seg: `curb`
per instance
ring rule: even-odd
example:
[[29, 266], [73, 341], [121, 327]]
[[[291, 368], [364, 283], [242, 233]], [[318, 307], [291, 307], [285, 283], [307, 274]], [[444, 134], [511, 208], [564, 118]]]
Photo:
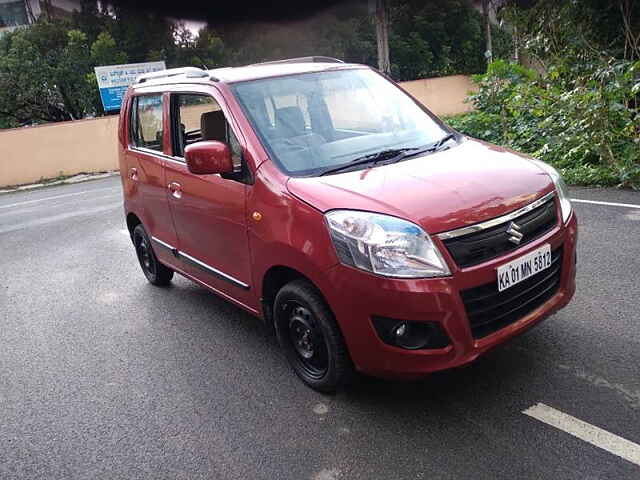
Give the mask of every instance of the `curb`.
[[0, 189], [0, 194], [12, 193], [14, 192], [25, 191], [59, 185], [68, 184], [72, 184], [114, 176], [119, 174], [119, 171], [114, 171], [104, 172], [93, 174], [80, 174], [68, 177], [64, 179], [50, 182], [42, 182], [31, 184], [23, 185], [6, 189]]

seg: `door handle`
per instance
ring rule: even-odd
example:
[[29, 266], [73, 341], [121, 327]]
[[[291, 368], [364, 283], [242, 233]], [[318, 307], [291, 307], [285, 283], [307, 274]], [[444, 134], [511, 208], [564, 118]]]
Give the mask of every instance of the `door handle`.
[[134, 167], [135, 168], [131, 168], [129, 172], [130, 179], [133, 181], [138, 181], [138, 172], [136, 168]]
[[167, 188], [171, 193], [174, 198], [179, 199], [181, 198], [182, 194], [182, 189], [180, 184], [176, 182], [172, 182], [170, 183], [169, 183]]

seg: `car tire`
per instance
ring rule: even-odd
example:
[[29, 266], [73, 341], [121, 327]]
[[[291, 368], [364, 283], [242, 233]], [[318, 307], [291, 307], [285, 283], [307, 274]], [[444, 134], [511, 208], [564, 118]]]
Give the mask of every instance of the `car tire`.
[[134, 229], [132, 233], [132, 238], [138, 259], [143, 272], [150, 283], [157, 286], [165, 286], [169, 285], [174, 274], [173, 270], [159, 262], [154, 252], [148, 235], [142, 224], [138, 224]]
[[274, 321], [277, 338], [294, 372], [311, 388], [324, 393], [332, 393], [349, 383], [353, 379], [354, 368], [341, 332], [330, 309], [317, 289], [306, 280], [295, 280], [282, 287], [276, 296], [274, 303]]

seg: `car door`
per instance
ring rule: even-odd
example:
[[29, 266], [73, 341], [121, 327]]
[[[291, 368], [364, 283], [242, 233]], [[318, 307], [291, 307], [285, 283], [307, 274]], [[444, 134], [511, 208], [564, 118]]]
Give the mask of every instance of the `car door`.
[[190, 173], [184, 160], [184, 148], [188, 145], [205, 140], [217, 140], [230, 144], [235, 166], [241, 166], [241, 148], [238, 138], [226, 118], [219, 101], [210, 94], [200, 92], [192, 93], [171, 93], [171, 120], [173, 135], [173, 160], [166, 163], [166, 175], [169, 203], [178, 239], [179, 259], [183, 262], [185, 271], [216, 290], [224, 293], [246, 305], [250, 304], [249, 290], [251, 285], [250, 261], [246, 218], [246, 204], [247, 184], [233, 179], [223, 178], [219, 175], [197, 175]]
[[131, 202], [131, 210], [139, 217], [153, 242], [155, 255], [165, 264], [171, 265], [176, 261], [171, 248], [178, 243], [166, 193], [165, 164], [165, 136], [169, 133], [164, 103], [169, 98], [161, 92], [150, 92], [133, 96], [129, 108], [127, 131], [128, 145], [125, 151], [125, 163], [127, 171], [124, 175], [124, 187]]

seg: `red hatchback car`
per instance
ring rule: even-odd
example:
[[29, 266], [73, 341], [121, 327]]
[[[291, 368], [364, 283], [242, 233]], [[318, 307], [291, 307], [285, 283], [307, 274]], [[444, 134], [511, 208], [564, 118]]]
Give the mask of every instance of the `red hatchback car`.
[[564, 182], [555, 169], [540, 161], [455, 133], [397, 85], [370, 68], [321, 56], [206, 71], [195, 68], [175, 69], [144, 75], [128, 90], [120, 113], [119, 154], [127, 224], [143, 271], [151, 284], [167, 285], [175, 271], [228, 299], [271, 325], [295, 372], [310, 386], [321, 391], [333, 391], [358, 371], [375, 376], [414, 378], [471, 362], [484, 352], [533, 326], [570, 302], [575, 290], [577, 224]]

